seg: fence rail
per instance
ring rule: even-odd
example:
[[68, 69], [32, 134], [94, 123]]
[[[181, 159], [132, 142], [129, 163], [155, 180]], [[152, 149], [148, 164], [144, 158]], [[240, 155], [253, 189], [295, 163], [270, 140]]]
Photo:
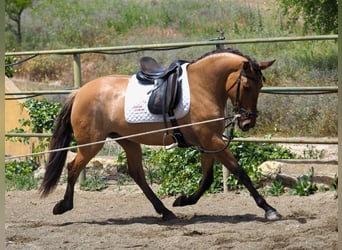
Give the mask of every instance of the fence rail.
[[[53, 54], [66, 55], [73, 55], [74, 80], [74, 88], [77, 89], [82, 85], [81, 72], [81, 64], [80, 55], [86, 53], [119, 54], [133, 53], [146, 50], [166, 50], [179, 49], [198, 46], [205, 46], [212, 45], [218, 47], [223, 45], [242, 44], [270, 43], [287, 42], [313, 41], [324, 40], [337, 40], [339, 35], [326, 35], [324, 36], [288, 37], [268, 38], [247, 39], [229, 40], [222, 40], [218, 39], [210, 41], [195, 42], [175, 43], [140, 45], [93, 48], [70, 49], [58, 50], [29, 51], [23, 52], [9, 52], [5, 53], [5, 56], [27, 56], [27, 58], [16, 64], [29, 60], [40, 55], [49, 55]], [[280, 94], [315, 94], [338, 93], [338, 87], [264, 87], [261, 91], [265, 93]], [[271, 138], [267, 139], [263, 138], [235, 138], [234, 141], [263, 142], [286, 143], [322, 144], [338, 144], [338, 138], [330, 138], [326, 139], [322, 138], [307, 138], [303, 139], [293, 138]], [[73, 90], [56, 90], [52, 91], [33, 91], [11, 92], [4, 93], [7, 95], [24, 95], [28, 96], [66, 94], [70, 93]], [[48, 134], [34, 134], [6, 133], [5, 136], [9, 137], [18, 136], [43, 137], [52, 136]], [[82, 171], [79, 178], [81, 184], [85, 179], [85, 171]], [[224, 167], [224, 176], [227, 176], [227, 172]]]
[[215, 46], [220, 45], [247, 44], [264, 43], [287, 42], [311, 41], [328, 40], [337, 40], [339, 35], [320, 35], [318, 36], [290, 37], [266, 38], [247, 39], [225, 40], [204, 41], [196, 42], [169, 43], [159, 44], [137, 45], [120, 46], [106, 47], [88, 48], [72, 49], [50, 50], [35, 51], [15, 52], [6, 52], [4, 56], [24, 56], [57, 54], [64, 55], [69, 55], [89, 53], [98, 53], [114, 51], [124, 51], [124, 53], [134, 53], [140, 50], [161, 50], [170, 49], [168, 50], [200, 46], [207, 46], [211, 45]]
[[[331, 138], [317, 138], [307, 137], [303, 138], [291, 137], [275, 137], [269, 138], [251, 137], [241, 138], [237, 137], [232, 139], [233, 142], [247, 142], [268, 143], [280, 143], [301, 144], [338, 144], [338, 138], [333, 137]], [[40, 137], [38, 138], [50, 137], [53, 135], [49, 133], [5, 133], [5, 136], [10, 137]]]
[[[194, 42], [170, 43], [160, 44], [134, 45], [91, 48], [68, 49], [54, 50], [31, 51], [17, 52], [6, 52], [4, 56], [30, 56], [22, 61], [23, 62], [40, 55], [49, 55], [53, 54], [66, 55], [73, 55], [74, 79], [74, 86], [76, 90], [82, 85], [81, 72], [81, 66], [80, 55], [86, 53], [100, 53], [117, 54], [134, 53], [138, 51], [149, 50], [168, 50], [179, 49], [198, 46], [214, 46], [240, 44], [272, 43], [287, 42], [319, 41], [322, 40], [337, 40], [339, 35], [322, 35], [318, 36], [290, 37], [265, 38], [247, 39], [225, 40], [217, 40]], [[338, 93], [338, 86], [323, 86], [321, 87], [263, 87], [261, 90], [262, 93], [273, 94], [284, 94], [288, 95], [297, 94], [303, 95], [316, 94], [323, 94]], [[326, 139], [314, 138], [301, 139], [295, 138], [273, 138], [267, 139], [250, 137], [252, 138], [235, 138], [234, 141], [265, 142], [287, 143], [330, 144], [337, 144], [338, 142], [337, 138]], [[17, 96], [22, 95], [30, 97], [40, 95], [47, 95], [68, 94], [75, 89], [65, 89], [67, 90], [51, 90], [29, 91], [22, 91], [6, 92], [5, 95], [10, 96]], [[10, 137], [47, 137], [51, 134], [22, 133], [5, 133], [5, 136]], [[8, 99], [15, 99], [13, 98], [5, 98]]]
[[[262, 93], [275, 94], [287, 94], [285, 95], [294, 94], [300, 95], [313, 94], [322, 94], [337, 93], [338, 91], [338, 87], [336, 86], [326, 86], [324, 87], [263, 87], [261, 90]], [[68, 94], [75, 90], [76, 89], [71, 89], [67, 90], [54, 90], [48, 91], [50, 90], [30, 91], [18, 91], [6, 92], [5, 95], [25, 95], [29, 96], [40, 95], [49, 95], [64, 94]]]

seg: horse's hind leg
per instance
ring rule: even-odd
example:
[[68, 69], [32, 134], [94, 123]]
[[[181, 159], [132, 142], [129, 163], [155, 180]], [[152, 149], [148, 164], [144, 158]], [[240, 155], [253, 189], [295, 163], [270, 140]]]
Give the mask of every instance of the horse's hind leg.
[[143, 169], [142, 162], [142, 153], [140, 145], [134, 142], [126, 140], [119, 140], [118, 143], [122, 146], [125, 151], [127, 159], [128, 165], [128, 170], [129, 174], [134, 180], [137, 184], [142, 190], [145, 195], [150, 201], [154, 207], [157, 213], [162, 214], [164, 220], [172, 219], [176, 217], [171, 211], [167, 209], [146, 182], [145, 173]]
[[85, 167], [88, 162], [96, 155], [98, 151], [102, 148], [103, 144], [99, 144], [86, 147], [80, 147], [75, 157], [71, 162], [67, 164], [68, 175], [67, 178], [67, 187], [65, 192], [64, 199], [58, 202], [55, 206], [53, 210], [53, 214], [61, 214], [73, 208], [74, 187], [78, 177], [80, 173]]
[[203, 176], [201, 180], [200, 185], [197, 191], [193, 194], [188, 197], [184, 195], [178, 197], [173, 204], [173, 206], [181, 206], [192, 205], [196, 203], [198, 201], [205, 191], [209, 189], [213, 181], [213, 169], [214, 159], [212, 155], [206, 154], [202, 154], [201, 156], [201, 160], [202, 174]]

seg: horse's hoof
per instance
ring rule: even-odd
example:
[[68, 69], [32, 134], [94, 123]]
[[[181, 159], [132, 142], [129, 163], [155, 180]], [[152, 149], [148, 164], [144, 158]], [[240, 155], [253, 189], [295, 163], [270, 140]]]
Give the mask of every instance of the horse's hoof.
[[275, 210], [270, 210], [265, 213], [265, 218], [268, 220], [272, 220], [270, 221], [277, 220], [278, 220], [282, 218], [282, 216]]
[[177, 198], [176, 199], [173, 204], [174, 207], [179, 206], [183, 206], [187, 205], [187, 197], [183, 195], [181, 196], [180, 196]]
[[162, 219], [165, 221], [169, 221], [175, 219], [177, 219], [177, 217], [173, 212], [169, 211], [168, 213], [164, 214], [163, 215]]
[[71, 202], [67, 202], [64, 200], [62, 200], [58, 202], [53, 209], [53, 214], [56, 215], [62, 214], [66, 212], [67, 211], [71, 210], [73, 207], [73, 205], [69, 203]]

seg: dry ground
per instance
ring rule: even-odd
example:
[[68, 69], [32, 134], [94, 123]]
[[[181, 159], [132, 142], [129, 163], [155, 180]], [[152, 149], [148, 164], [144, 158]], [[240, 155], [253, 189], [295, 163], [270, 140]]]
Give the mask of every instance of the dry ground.
[[6, 241], [6, 249], [263, 249], [337, 249], [337, 200], [334, 192], [317, 193], [307, 197], [285, 195], [278, 197], [266, 197], [270, 204], [277, 208], [283, 216], [282, 220], [271, 222], [265, 221], [263, 211], [256, 206], [252, 198], [244, 191], [237, 193], [217, 194], [204, 196], [196, 205], [178, 208], [171, 208], [175, 197], [162, 198], [163, 202], [180, 218], [172, 221], [164, 222], [154, 210], [152, 206], [136, 186], [132, 185], [122, 186], [112, 185], [107, 189], [101, 192], [89, 192], [76, 190], [74, 209], [62, 215], [56, 216], [52, 215], [52, 209], [55, 203], [63, 197], [65, 186], [59, 186], [55, 192], [45, 199], [40, 199], [36, 191], [11, 191], [6, 193], [5, 219]]
[[[276, 249], [337, 249], [338, 232], [337, 227], [338, 222], [336, 193], [331, 191], [317, 193], [307, 197], [291, 196], [287, 194], [277, 197], [266, 197], [267, 201], [279, 211], [283, 216], [282, 220], [271, 222], [265, 220], [263, 210], [257, 207], [252, 198], [246, 191], [215, 194], [202, 197], [198, 203], [192, 206], [172, 208], [175, 197], [161, 198], [165, 205], [177, 215], [178, 219], [165, 222], [159, 216], [137, 186], [133, 184], [121, 186], [113, 183], [107, 189], [100, 192], [89, 192], [76, 189], [74, 209], [62, 215], [52, 216], [52, 209], [56, 202], [62, 199], [65, 189], [65, 185], [58, 186], [56, 191], [45, 199], [40, 199], [37, 191], [10, 191], [5, 193], [5, 223], [6, 249], [141, 249], [251, 249], [255, 250]], [[337, 145], [331, 146], [315, 147], [319, 151], [324, 150], [324, 159], [329, 160], [337, 160]], [[303, 152], [303, 146], [298, 148], [294, 145], [288, 145], [294, 151]]]

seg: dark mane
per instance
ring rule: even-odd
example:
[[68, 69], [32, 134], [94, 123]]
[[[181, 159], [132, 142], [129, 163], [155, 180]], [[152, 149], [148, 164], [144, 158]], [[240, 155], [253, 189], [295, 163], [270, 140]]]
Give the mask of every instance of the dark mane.
[[217, 49], [213, 51], [207, 53], [203, 55], [197, 59], [191, 62], [192, 63], [194, 63], [206, 57], [214, 54], [223, 53], [231, 53], [244, 57], [252, 64], [253, 68], [256, 72], [260, 71], [260, 69], [259, 65], [256, 60], [251, 57], [248, 55], [243, 54], [243, 53], [236, 49], [230, 48], [225, 48], [223, 49]]

